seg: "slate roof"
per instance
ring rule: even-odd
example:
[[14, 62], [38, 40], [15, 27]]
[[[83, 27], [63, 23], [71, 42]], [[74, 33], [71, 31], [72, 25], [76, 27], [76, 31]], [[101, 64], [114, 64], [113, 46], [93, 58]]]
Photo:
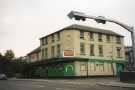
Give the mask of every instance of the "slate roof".
[[93, 32], [98, 33], [106, 34], [111, 35], [125, 37], [119, 34], [109, 30], [101, 29], [93, 27], [81, 25], [75, 24], [72, 25], [68, 26], [62, 29], [50, 34], [40, 38], [41, 39], [45, 37], [49, 36], [55, 33], [65, 30], [74, 30], [72, 29], [83, 31]]
[[123, 36], [119, 34], [109, 30], [101, 29], [92, 27], [86, 26], [75, 24], [72, 25], [65, 28], [63, 29], [65, 30], [76, 29], [81, 31], [85, 31], [99, 33], [106, 34], [118, 36], [122, 36], [123, 38]]
[[40, 47], [38, 47], [32, 51], [26, 55], [30, 55], [31, 54], [40, 52]]

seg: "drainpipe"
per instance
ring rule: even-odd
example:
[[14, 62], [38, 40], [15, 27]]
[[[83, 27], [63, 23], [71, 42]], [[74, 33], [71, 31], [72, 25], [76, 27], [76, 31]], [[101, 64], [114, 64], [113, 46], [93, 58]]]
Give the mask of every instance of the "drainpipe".
[[88, 60], [87, 63], [86, 67], [87, 65], [87, 78], [88, 76]]
[[113, 42], [112, 44], [112, 53], [111, 57], [112, 61], [111, 65], [113, 72], [113, 78], [114, 76], [114, 70], [113, 61], [113, 56], [114, 56], [113, 52], [114, 54], [113, 49]]

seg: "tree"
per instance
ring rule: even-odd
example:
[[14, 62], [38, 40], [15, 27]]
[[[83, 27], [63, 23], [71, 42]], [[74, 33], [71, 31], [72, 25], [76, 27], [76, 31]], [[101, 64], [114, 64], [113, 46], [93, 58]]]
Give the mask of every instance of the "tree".
[[6, 56], [4, 57], [10, 60], [14, 59], [15, 57], [15, 55], [13, 51], [11, 50], [7, 50], [4, 56]]
[[1, 51], [0, 53], [0, 59], [2, 56]]

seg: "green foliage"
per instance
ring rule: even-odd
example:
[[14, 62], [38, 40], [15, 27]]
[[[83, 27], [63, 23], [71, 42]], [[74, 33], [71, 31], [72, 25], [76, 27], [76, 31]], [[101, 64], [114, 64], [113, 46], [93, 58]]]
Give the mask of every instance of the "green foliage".
[[15, 55], [13, 51], [11, 50], [7, 50], [4, 56], [8, 59], [11, 60], [15, 58]]
[[15, 56], [13, 51], [11, 50], [7, 50], [4, 56], [0, 53], [0, 73], [4, 73], [8, 76], [11, 77], [11, 76], [15, 76], [16, 74], [17, 73], [22, 74], [22, 73], [24, 69], [26, 64], [27, 64], [26, 60], [25, 60], [21, 58], [16, 58], [15, 60]]

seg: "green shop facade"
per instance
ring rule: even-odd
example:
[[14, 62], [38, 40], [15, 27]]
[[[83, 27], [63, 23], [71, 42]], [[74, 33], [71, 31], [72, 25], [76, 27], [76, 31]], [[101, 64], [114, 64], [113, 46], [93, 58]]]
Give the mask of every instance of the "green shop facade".
[[37, 78], [41, 78], [58, 77], [81, 77], [98, 76], [116, 76], [119, 72], [123, 71], [125, 66], [127, 63], [127, 61], [125, 60], [102, 60], [94, 59], [80, 58], [70, 57], [72, 58], [67, 57], [65, 58], [55, 58], [44, 60], [39, 61], [32, 63], [29, 64], [26, 71], [27, 71], [27, 75], [30, 77]]

